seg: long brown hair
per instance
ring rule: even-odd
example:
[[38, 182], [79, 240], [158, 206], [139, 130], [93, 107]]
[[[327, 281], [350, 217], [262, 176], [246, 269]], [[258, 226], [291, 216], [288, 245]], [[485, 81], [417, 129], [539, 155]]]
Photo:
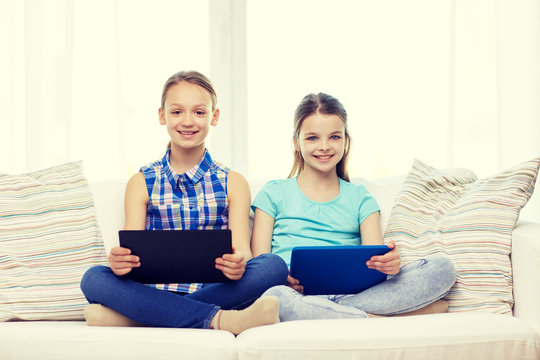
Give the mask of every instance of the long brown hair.
[[[161, 99], [161, 109], [164, 110], [165, 103], [167, 94], [169, 90], [172, 86], [184, 81], [191, 84], [197, 85], [201, 87], [207, 91], [211, 95], [212, 103], [212, 113], [217, 109], [217, 94], [210, 80], [204, 75], [196, 71], [181, 71], [171, 75], [166, 82], [163, 87]], [[170, 148], [171, 144], [169, 141], [167, 148]]]
[[[347, 168], [350, 146], [350, 137], [347, 124], [347, 113], [344, 107], [339, 100], [332, 96], [324, 93], [312, 94], [314, 93], [305, 96], [296, 109], [294, 116], [294, 130], [293, 137], [298, 143], [301, 127], [305, 119], [310, 116], [317, 113], [328, 115], [337, 115], [343, 121], [345, 129], [345, 147], [343, 156], [336, 166], [336, 170], [338, 177], [346, 181], [350, 181]], [[290, 178], [299, 174], [304, 169], [304, 160], [300, 152], [294, 149], [294, 160], [293, 165], [288, 177]]]

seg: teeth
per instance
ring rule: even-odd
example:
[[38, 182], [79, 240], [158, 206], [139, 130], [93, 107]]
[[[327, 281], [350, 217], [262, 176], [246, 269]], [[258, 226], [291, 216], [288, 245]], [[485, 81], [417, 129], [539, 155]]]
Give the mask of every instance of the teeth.
[[328, 155], [324, 155], [326, 156], [316, 156], [317, 158], [321, 159], [325, 160], [323, 159], [328, 159], [332, 156]]
[[192, 135], [196, 133], [194, 132], [190, 132], [180, 131], [181, 134], [186, 135]]

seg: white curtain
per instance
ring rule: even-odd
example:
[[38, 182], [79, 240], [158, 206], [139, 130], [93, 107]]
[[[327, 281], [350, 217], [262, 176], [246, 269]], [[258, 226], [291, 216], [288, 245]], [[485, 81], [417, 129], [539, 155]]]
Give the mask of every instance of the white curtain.
[[[216, 157], [253, 178], [285, 177], [290, 165], [291, 112], [308, 89], [334, 93], [348, 105], [355, 102], [350, 112], [360, 119], [373, 118], [371, 131], [362, 124], [351, 130], [355, 139], [353, 175], [369, 177], [404, 173], [416, 157], [438, 167], [467, 167], [484, 177], [540, 155], [540, 4], [539, 0], [410, 0], [387, 0], [376, 2], [366, 0], [308, 1], [211, 0], [207, 1], [171, 0], [1, 0], [0, 5], [0, 43], [3, 48], [0, 62], [0, 172], [15, 173], [35, 170], [63, 162], [83, 159], [87, 176], [92, 179], [126, 178], [142, 165], [159, 157], [167, 140], [166, 131], [156, 122], [162, 84], [170, 74], [183, 69], [196, 69], [210, 75], [218, 89], [223, 118], [209, 142]], [[540, 196], [536, 194], [523, 212], [524, 217], [540, 221]], [[308, 73], [311, 65], [323, 60], [325, 66], [316, 66]], [[337, 69], [346, 75], [337, 77], [331, 73]], [[360, 80], [346, 74], [362, 74]], [[367, 159], [363, 155], [370, 152], [377, 154]]]
[[[518, 163], [540, 156], [540, 2], [536, 0], [509, 1], [476, 0], [472, 1], [454, 1], [454, 44], [453, 73], [454, 81], [452, 98], [454, 102], [451, 126], [452, 145], [449, 153], [450, 165], [468, 167], [483, 177], [511, 167]], [[540, 190], [538, 189], [522, 213], [522, 218], [540, 221]]]
[[74, 0], [3, 0], [0, 4], [3, 49], [2, 54], [1, 116], [0, 167], [2, 172], [18, 172], [31, 171], [69, 161], [83, 160], [86, 174], [90, 179], [124, 178], [136, 172], [139, 167], [160, 157], [164, 151], [168, 138], [165, 130], [159, 126], [157, 114], [163, 84], [169, 76], [180, 70], [193, 69], [209, 73], [209, 38], [208, 5], [206, 1], [172, 0], [143, 1], [131, 0], [98, 0], [94, 1]]
[[[248, 2], [248, 56], [249, 60], [248, 89], [250, 158], [249, 169], [264, 178], [287, 176], [292, 162], [291, 150], [292, 114], [301, 97], [310, 92], [327, 92], [340, 98], [349, 112], [349, 125], [353, 139], [353, 150], [349, 164], [351, 176], [371, 177], [404, 174], [416, 158], [438, 168], [466, 167], [472, 170], [480, 177], [486, 177], [540, 155], [540, 6], [539, 0], [446, 0], [370, 1], [276, 0], [270, 3]], [[523, 216], [540, 220], [540, 189], [524, 210]], [[266, 30], [277, 24], [274, 33]]]

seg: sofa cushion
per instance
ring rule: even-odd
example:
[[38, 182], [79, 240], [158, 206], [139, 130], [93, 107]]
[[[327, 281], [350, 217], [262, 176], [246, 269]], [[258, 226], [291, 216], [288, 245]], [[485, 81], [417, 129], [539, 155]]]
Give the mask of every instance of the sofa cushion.
[[0, 322], [12, 319], [31, 320], [49, 319], [54, 320], [70, 320], [83, 318], [82, 310], [87, 303], [80, 289], [79, 283], [83, 274], [90, 266], [107, 262], [95, 216], [91, 193], [87, 182], [83, 175], [82, 162], [72, 162], [27, 174], [19, 175], [0, 174]]
[[483, 313], [447, 314], [401, 317], [386, 317], [363, 319], [306, 320], [285, 322], [269, 326], [263, 326], [246, 330], [237, 337], [239, 351], [238, 359], [280, 360], [297, 359], [330, 359], [334, 360], [347, 359], [371, 359], [375, 360], [394, 359], [434, 359], [441, 360], [474, 359], [504, 360], [511, 359], [537, 359], [540, 354], [540, 337], [528, 324], [516, 318], [504, 315]]
[[5, 359], [29, 360], [33, 359], [68, 360], [75, 359], [79, 360], [112, 359], [118, 360], [151, 359], [187, 359], [230, 360], [237, 359], [236, 353], [235, 336], [231, 333], [224, 330], [190, 329], [132, 327], [102, 327], [88, 326], [82, 321], [37, 321], [35, 322], [8, 322], [0, 324], [0, 358]]
[[434, 254], [445, 254], [450, 257], [457, 269], [457, 280], [447, 297], [449, 301], [449, 312], [478, 311], [486, 311], [511, 315], [513, 302], [512, 293], [512, 270], [509, 256], [511, 251], [511, 236], [521, 208], [525, 205], [533, 192], [540, 161], [539, 158], [520, 164], [513, 168], [488, 178], [477, 180], [475, 176], [456, 176], [433, 168], [416, 159], [395, 202], [384, 237], [386, 243], [392, 239], [398, 244], [404, 265], [419, 258]]

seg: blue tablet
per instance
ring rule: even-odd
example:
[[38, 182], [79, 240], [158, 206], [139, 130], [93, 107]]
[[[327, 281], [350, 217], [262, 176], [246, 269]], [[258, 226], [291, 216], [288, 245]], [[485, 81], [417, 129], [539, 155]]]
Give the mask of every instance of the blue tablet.
[[291, 258], [290, 275], [298, 280], [304, 288], [304, 295], [355, 294], [378, 284], [387, 279], [387, 275], [376, 270], [370, 269], [366, 266], [366, 262], [373, 256], [386, 254], [390, 249], [385, 245], [362, 245], [358, 246], [317, 246], [297, 247], [293, 248]]

